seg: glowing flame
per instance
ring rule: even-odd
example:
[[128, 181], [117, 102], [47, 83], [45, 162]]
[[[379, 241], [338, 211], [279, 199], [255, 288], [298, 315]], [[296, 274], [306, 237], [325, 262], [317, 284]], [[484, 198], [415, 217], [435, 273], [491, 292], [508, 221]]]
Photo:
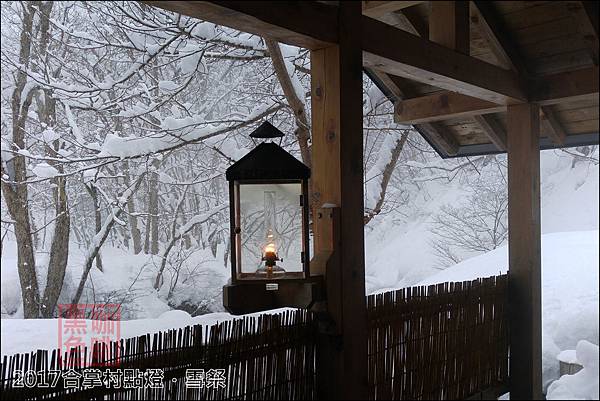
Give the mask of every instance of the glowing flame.
[[270, 243], [266, 245], [264, 250], [266, 254], [267, 253], [274, 253], [276, 252], [276, 248], [274, 243]]

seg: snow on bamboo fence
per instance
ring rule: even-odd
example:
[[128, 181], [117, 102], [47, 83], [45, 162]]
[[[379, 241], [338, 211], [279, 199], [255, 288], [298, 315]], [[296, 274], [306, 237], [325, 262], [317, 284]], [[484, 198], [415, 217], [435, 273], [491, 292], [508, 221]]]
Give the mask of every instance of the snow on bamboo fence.
[[[161, 399], [272, 399], [290, 398], [299, 399], [314, 398], [315, 384], [315, 326], [312, 321], [312, 315], [302, 310], [291, 310], [280, 314], [264, 315], [223, 322], [209, 327], [198, 325], [124, 340], [113, 344], [110, 350], [96, 347], [91, 353], [74, 351], [59, 358], [56, 350], [49, 355], [47, 351], [16, 355], [2, 360], [2, 399], [40, 399], [45, 398], [68, 399], [111, 399], [128, 400]], [[114, 383], [105, 383], [86, 390], [65, 388], [65, 380], [58, 380], [56, 385], [43, 388], [38, 386], [29, 388], [26, 383], [19, 383], [19, 388], [15, 388], [16, 370], [38, 372], [58, 370], [71, 373], [70, 369], [77, 373], [84, 373], [89, 371], [134, 373], [136, 368], [145, 374], [161, 368], [163, 379], [153, 387], [146, 376], [132, 388], [124, 388], [124, 376], [119, 389], [114, 387]], [[54, 377], [45, 377], [37, 382], [51, 383]], [[91, 354], [91, 358], [84, 357]]]
[[[206, 327], [200, 325], [127, 339], [111, 345], [110, 349], [97, 346], [91, 351], [64, 353], [43, 351], [4, 357], [1, 365], [2, 399], [218, 399], [317, 399], [317, 323], [311, 313], [300, 309], [277, 314], [247, 317]], [[476, 396], [507, 381], [508, 352], [507, 329], [505, 316], [506, 276], [461, 283], [447, 283], [426, 287], [416, 287], [368, 296], [367, 300], [369, 333], [368, 342], [368, 381], [372, 399], [455, 399]], [[120, 387], [108, 381], [87, 389], [65, 387], [65, 376], [89, 373], [91, 368], [101, 376], [118, 368], [126, 374]], [[136, 368], [145, 375], [133, 388], [123, 388], [124, 381]], [[148, 374], [162, 369], [162, 377], [157, 382]], [[53, 371], [60, 371], [62, 379], [53, 384]], [[18, 372], [33, 372], [28, 379]], [[47, 387], [39, 387], [39, 383], [49, 383]], [[36, 386], [27, 386], [35, 381]]]

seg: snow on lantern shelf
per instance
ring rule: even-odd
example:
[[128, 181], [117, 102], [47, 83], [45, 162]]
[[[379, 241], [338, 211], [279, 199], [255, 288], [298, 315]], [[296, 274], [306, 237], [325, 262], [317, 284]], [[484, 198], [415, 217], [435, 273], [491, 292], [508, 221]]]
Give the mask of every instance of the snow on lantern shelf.
[[247, 313], [287, 306], [294, 307], [309, 307], [316, 299], [321, 287], [321, 276], [311, 277], [309, 270], [309, 235], [308, 224], [309, 212], [307, 198], [310, 169], [272, 140], [283, 137], [283, 133], [269, 123], [264, 121], [250, 136], [264, 141], [226, 170], [226, 178], [229, 183], [231, 243], [231, 281], [223, 288], [223, 300], [225, 308], [233, 314]]

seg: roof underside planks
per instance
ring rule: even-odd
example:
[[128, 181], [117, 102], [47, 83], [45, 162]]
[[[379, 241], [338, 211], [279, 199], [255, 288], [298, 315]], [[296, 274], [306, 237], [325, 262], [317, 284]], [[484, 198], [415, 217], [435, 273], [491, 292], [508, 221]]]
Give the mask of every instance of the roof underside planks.
[[[506, 147], [506, 105], [534, 100], [541, 105], [540, 149], [598, 144], [598, 2], [555, 1], [505, 2], [466, 1], [469, 16], [437, 11], [433, 17], [431, 1], [365, 1], [363, 5], [362, 35], [363, 65], [367, 74], [396, 106], [395, 121], [414, 123], [415, 127], [443, 158], [504, 152]], [[334, 2], [277, 2], [277, 7], [269, 2], [236, 1], [189, 2], [185, 1], [148, 1], [159, 7], [302, 47], [317, 49], [337, 42], [337, 8]], [[447, 43], [435, 43], [441, 32], [456, 32], [457, 41], [451, 49]]]

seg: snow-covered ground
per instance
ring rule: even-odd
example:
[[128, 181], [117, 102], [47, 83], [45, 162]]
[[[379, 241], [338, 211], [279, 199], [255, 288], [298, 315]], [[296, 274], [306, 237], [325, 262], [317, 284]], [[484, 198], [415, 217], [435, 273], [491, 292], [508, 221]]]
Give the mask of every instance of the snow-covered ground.
[[[543, 364], [544, 388], [559, 376], [559, 363], [556, 356], [563, 350], [574, 349], [579, 340], [587, 340], [595, 344], [599, 344], [598, 323], [599, 285], [598, 272], [599, 180], [598, 166], [587, 163], [578, 163], [572, 168], [572, 159], [558, 151], [542, 151], [541, 156], [541, 184], [543, 268]], [[506, 271], [508, 258], [506, 246], [482, 255], [473, 257], [443, 271], [437, 270], [429, 242], [432, 237], [430, 230], [432, 218], [442, 205], [460, 201], [464, 193], [459, 184], [436, 181], [424, 184], [423, 194], [415, 201], [413, 213], [400, 220], [386, 219], [371, 230], [367, 230], [365, 242], [366, 256], [366, 284], [368, 293], [379, 292], [410, 286], [448, 281], [459, 281], [494, 275]]]
[[577, 344], [576, 353], [577, 362], [583, 366], [583, 369], [573, 375], [564, 375], [558, 380], [554, 382], [549, 386], [546, 399], [551, 400], [573, 400], [580, 399], [595, 400], [599, 399], [599, 346], [583, 340]]
[[[58, 319], [3, 319], [0, 330], [2, 355], [10, 355], [18, 353], [25, 353], [39, 349], [53, 350], [59, 347], [58, 337], [59, 329]], [[146, 334], [150, 332], [157, 332], [170, 330], [198, 324], [209, 326], [228, 320], [232, 320], [240, 317], [223, 312], [211, 313], [194, 317], [184, 311], [178, 310], [170, 310], [153, 319], [143, 319], [125, 320], [120, 323], [120, 338], [130, 338]], [[82, 341], [86, 344], [91, 344], [92, 330], [82, 334]], [[280, 313], [287, 309], [270, 310], [270, 313]], [[91, 321], [86, 319], [86, 327], [91, 328]]]
[[[107, 245], [102, 248], [103, 273], [93, 266], [87, 283], [94, 291], [86, 291], [80, 303], [99, 303], [104, 302], [124, 304], [122, 318], [127, 320], [135, 318], [142, 319], [158, 318], [161, 314], [173, 308], [166, 301], [173, 274], [172, 268], [180, 268], [181, 277], [176, 285], [174, 294], [170, 299], [171, 305], [177, 306], [187, 302], [203, 306], [204, 311], [223, 311], [220, 301], [221, 286], [228, 280], [230, 269], [224, 265], [223, 249], [219, 247], [216, 258], [209, 249], [199, 250], [178, 257], [175, 265], [169, 264], [166, 273], [167, 278], [160, 291], [154, 290], [153, 285], [161, 263], [160, 255], [133, 254], [129, 251]], [[0, 270], [2, 315], [3, 325], [7, 320], [22, 318], [22, 305], [17, 267], [16, 242], [5, 239], [2, 254], [2, 266]], [[65, 281], [59, 302], [68, 304], [80, 280], [85, 253], [85, 249], [72, 245], [69, 251], [69, 261], [65, 277]], [[38, 283], [46, 283], [47, 253], [37, 252], [36, 257]], [[176, 256], [174, 250], [171, 256]]]

